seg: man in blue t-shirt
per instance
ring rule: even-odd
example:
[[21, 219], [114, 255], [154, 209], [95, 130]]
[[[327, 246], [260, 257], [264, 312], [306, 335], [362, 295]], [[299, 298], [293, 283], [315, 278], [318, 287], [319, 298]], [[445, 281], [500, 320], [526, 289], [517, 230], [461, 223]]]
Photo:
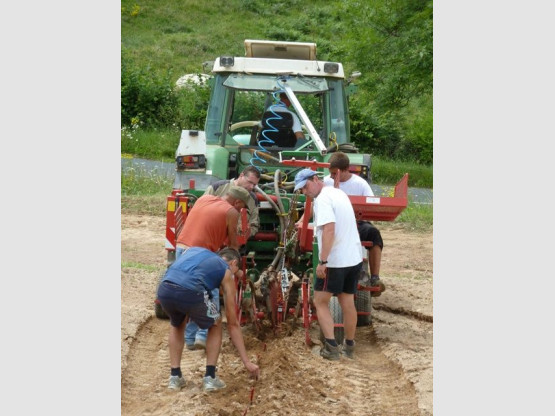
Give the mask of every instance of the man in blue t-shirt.
[[247, 371], [256, 379], [259, 375], [259, 367], [249, 360], [236, 312], [236, 291], [234, 275], [240, 278], [242, 273], [239, 269], [241, 256], [235, 249], [225, 248], [216, 253], [201, 247], [190, 247], [168, 268], [158, 290], [157, 296], [162, 307], [170, 319], [169, 348], [171, 371], [168, 388], [179, 391], [186, 383], [182, 375], [180, 366], [184, 343], [184, 333], [188, 317], [203, 329], [209, 328], [206, 344], [206, 371], [203, 380], [204, 391], [213, 391], [226, 387], [225, 383], [215, 375], [215, 371], [222, 340], [222, 323], [218, 309], [212, 298], [211, 290], [222, 287], [223, 292], [228, 332]]

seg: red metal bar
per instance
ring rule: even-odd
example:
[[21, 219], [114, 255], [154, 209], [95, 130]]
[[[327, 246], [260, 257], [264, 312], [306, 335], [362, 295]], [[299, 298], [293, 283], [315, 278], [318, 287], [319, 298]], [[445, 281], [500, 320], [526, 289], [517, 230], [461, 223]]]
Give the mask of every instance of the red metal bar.
[[187, 216], [188, 197], [178, 195], [184, 191], [178, 190], [173, 190], [171, 195], [166, 197], [166, 250], [171, 251], [175, 250], [177, 238], [182, 228]]
[[[260, 193], [256, 193], [256, 196], [259, 202], [267, 201], [267, 199]], [[273, 200], [273, 202], [277, 203], [277, 197], [274, 195], [268, 195], [269, 198]]]
[[250, 234], [250, 228], [248, 223], [247, 214], [247, 210], [243, 207], [240, 212], [240, 217], [242, 234], [237, 235], [237, 240], [239, 245], [245, 245]]
[[378, 286], [365, 286], [357, 285], [357, 290], [359, 291], [378, 292], [380, 291], [380, 287]]
[[308, 346], [312, 346], [312, 342], [310, 337], [309, 330], [310, 322], [312, 321], [311, 317], [309, 313], [309, 297], [308, 282], [308, 278], [303, 278], [301, 287], [302, 305], [303, 325], [305, 329], [305, 341]]
[[324, 162], [312, 161], [302, 160], [298, 160], [294, 158], [293, 158], [289, 160], [283, 160], [282, 159], [281, 164], [291, 166], [303, 167], [310, 168], [314, 170], [318, 168], [329, 168], [330, 163]]
[[277, 241], [279, 240], [279, 236], [277, 232], [273, 232], [269, 231], [271, 232], [257, 232], [252, 239], [252, 240], [257, 241]]

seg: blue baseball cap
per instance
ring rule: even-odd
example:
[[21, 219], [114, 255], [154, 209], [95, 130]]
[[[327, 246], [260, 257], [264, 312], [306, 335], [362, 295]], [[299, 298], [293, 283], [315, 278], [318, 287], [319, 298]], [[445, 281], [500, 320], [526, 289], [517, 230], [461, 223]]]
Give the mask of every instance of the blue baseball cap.
[[314, 176], [317, 175], [317, 172], [307, 168], [302, 170], [295, 176], [295, 186], [294, 191], [296, 191], [302, 188], [306, 185], [307, 180], [308, 180]]

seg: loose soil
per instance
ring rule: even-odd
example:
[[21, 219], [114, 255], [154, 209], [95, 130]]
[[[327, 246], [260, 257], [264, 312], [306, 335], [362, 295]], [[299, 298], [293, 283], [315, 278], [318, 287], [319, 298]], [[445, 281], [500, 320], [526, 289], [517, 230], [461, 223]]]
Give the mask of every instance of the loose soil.
[[262, 341], [256, 337], [250, 323], [242, 328], [249, 356], [261, 367], [261, 377], [256, 381], [249, 378], [224, 328], [224, 340], [218, 364], [218, 375], [228, 384], [224, 390], [205, 394], [200, 387], [205, 365], [205, 354], [203, 350], [192, 351], [184, 350], [181, 367], [188, 384], [179, 392], [168, 390], [169, 364], [168, 339], [169, 321], [156, 318], [153, 304], [158, 278], [166, 268], [165, 233], [165, 220], [161, 217], [121, 214], [122, 263], [121, 286], [121, 415], [218, 415], [222, 416], [259, 415], [333, 415], [338, 414], [419, 416], [433, 415], [433, 232], [412, 232], [395, 223], [377, 223], [385, 243], [380, 276], [388, 288], [381, 296], [372, 298], [372, 321], [370, 325], [356, 328], [356, 360], [344, 358], [333, 363], [319, 357], [318, 321], [312, 323], [308, 333], [316, 345], [309, 348], [305, 341], [305, 331], [301, 322], [285, 325], [280, 334], [271, 333]]

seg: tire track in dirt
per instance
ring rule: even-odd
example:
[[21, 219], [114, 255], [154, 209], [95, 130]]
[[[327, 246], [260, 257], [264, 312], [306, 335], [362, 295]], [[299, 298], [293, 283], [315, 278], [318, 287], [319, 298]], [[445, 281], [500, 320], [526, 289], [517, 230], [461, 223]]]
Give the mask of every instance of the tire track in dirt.
[[377, 306], [373, 304], [373, 309], [388, 312], [393, 314], [397, 314], [406, 316], [414, 318], [423, 321], [433, 323], [433, 316], [432, 316], [418, 312], [397, 307], [396, 308], [383, 305]]
[[374, 311], [375, 332], [377, 342], [385, 356], [394, 362], [398, 363], [405, 375], [412, 383], [419, 398], [419, 406], [422, 416], [431, 416], [433, 412], [433, 323], [425, 319], [417, 319], [411, 314], [390, 313], [382, 309]]

